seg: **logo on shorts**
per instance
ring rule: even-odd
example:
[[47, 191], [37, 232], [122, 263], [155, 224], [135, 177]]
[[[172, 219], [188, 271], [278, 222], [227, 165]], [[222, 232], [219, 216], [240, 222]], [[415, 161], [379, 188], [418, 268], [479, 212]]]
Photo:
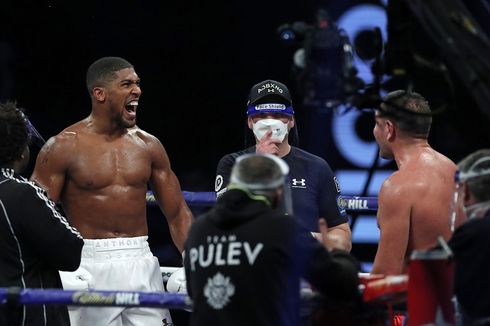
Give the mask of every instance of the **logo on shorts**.
[[204, 294], [207, 299], [208, 304], [214, 309], [219, 310], [226, 306], [230, 300], [230, 297], [234, 295], [235, 291], [235, 286], [231, 282], [229, 277], [224, 277], [219, 271], [216, 275], [208, 279], [207, 283], [204, 288]]

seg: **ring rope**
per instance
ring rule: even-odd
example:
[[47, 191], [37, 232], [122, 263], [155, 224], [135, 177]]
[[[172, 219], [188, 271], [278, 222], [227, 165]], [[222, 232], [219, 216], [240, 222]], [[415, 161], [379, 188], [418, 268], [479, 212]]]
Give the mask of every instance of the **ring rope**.
[[[346, 196], [342, 196], [339, 200], [339, 206], [344, 207], [349, 211], [363, 212], [370, 211], [377, 211], [378, 207], [378, 197]], [[216, 192], [198, 192], [182, 191], [183, 196], [185, 200], [189, 205], [196, 206], [206, 207], [213, 206], [216, 201]], [[148, 204], [152, 206], [156, 206], [157, 202], [154, 195], [150, 190], [146, 194], [146, 200]]]
[[[27, 305], [52, 304], [61, 305], [88, 306], [113, 306], [136, 307], [154, 307], [172, 309], [179, 309], [192, 310], [192, 302], [188, 295], [184, 293], [149, 292], [133, 291], [112, 291], [106, 290], [102, 291], [96, 290], [83, 291], [54, 289], [36, 289], [28, 288], [24, 289], [11, 287], [9, 288], [0, 288], [0, 305], [5, 304], [13, 300], [16, 304]], [[301, 292], [302, 301], [309, 301], [314, 297], [310, 294]]]
[[[93, 290], [83, 291], [55, 289], [25, 289], [12, 287], [8, 288], [0, 288], [0, 304], [5, 304], [12, 301], [16, 303], [24, 305], [47, 304], [55, 304], [85, 306], [114, 306], [137, 307], [157, 307], [171, 309], [184, 309], [188, 310], [192, 309], [192, 302], [188, 295], [184, 293], [174, 293], [158, 292]], [[361, 283], [359, 290], [363, 294], [363, 298], [366, 303], [377, 303], [386, 304], [392, 302], [396, 302], [405, 301], [408, 287], [408, 275], [388, 276], [380, 276], [380, 278], [369, 279], [360, 275]], [[307, 304], [317, 297], [316, 293], [306, 288], [300, 290], [301, 301], [302, 305]]]
[[170, 309], [189, 309], [191, 306], [191, 300], [186, 294], [157, 292], [127, 291], [100, 291], [96, 290], [84, 291], [53, 289], [42, 289], [0, 288], [0, 304], [5, 304], [9, 300], [15, 299], [18, 304], [28, 305], [33, 304], [55, 304], [85, 306], [115, 306], [138, 307], [160, 307]]

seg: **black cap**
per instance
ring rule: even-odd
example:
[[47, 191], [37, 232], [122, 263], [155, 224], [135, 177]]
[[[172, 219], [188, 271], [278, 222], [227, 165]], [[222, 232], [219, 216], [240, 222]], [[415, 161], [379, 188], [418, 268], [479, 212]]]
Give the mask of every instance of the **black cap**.
[[253, 105], [267, 103], [275, 103], [284, 104], [287, 106], [292, 106], [292, 101], [291, 96], [287, 86], [280, 82], [269, 79], [256, 84], [252, 87], [250, 91], [247, 105]]

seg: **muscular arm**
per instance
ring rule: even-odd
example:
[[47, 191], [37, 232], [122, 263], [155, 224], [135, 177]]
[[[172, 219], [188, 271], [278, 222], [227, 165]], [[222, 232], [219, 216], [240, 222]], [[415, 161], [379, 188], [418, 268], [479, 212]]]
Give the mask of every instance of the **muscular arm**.
[[42, 148], [37, 157], [35, 167], [31, 179], [47, 191], [49, 198], [55, 202], [58, 202], [64, 185], [66, 172], [68, 168], [71, 155], [74, 144], [74, 134], [66, 133], [50, 138]]
[[181, 253], [184, 248], [184, 243], [193, 220], [193, 216], [184, 199], [178, 179], [171, 169], [170, 162], [166, 152], [161, 143], [155, 137], [149, 144], [152, 156], [152, 170], [150, 182], [152, 190], [159, 205], [167, 220], [171, 236], [174, 243]]
[[380, 239], [373, 267], [371, 273], [390, 275], [403, 273], [409, 238], [411, 204], [407, 195], [407, 189], [404, 189], [400, 179], [392, 176], [384, 182], [378, 196], [378, 209], [377, 218], [380, 231]]

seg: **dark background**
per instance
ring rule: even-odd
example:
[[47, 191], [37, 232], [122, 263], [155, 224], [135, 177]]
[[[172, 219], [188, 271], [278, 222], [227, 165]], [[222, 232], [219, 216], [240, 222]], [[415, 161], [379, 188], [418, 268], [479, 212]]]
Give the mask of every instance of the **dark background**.
[[[244, 144], [245, 103], [248, 91], [253, 84], [268, 78], [279, 80], [290, 86], [294, 101], [301, 146], [307, 149], [319, 148], [318, 144], [327, 144], [316, 153], [326, 158], [334, 170], [353, 167], [338, 154], [321, 132], [305, 135], [311, 128], [311, 117], [323, 117], [333, 112], [311, 111], [304, 103], [292, 70], [292, 57], [298, 46], [289, 46], [279, 40], [277, 30], [282, 24], [303, 21], [312, 24], [319, 6], [327, 8], [333, 21], [350, 7], [364, 3], [385, 7], [385, 1], [255, 1], [163, 1], [159, 0], [125, 1], [104, 0], [64, 1], [3, 0], [0, 13], [0, 100], [14, 99], [25, 109], [33, 124], [46, 139], [89, 114], [90, 104], [85, 85], [85, 71], [91, 63], [102, 56], [121, 56], [132, 63], [141, 79], [143, 93], [138, 110], [138, 126], [159, 138], [168, 152], [172, 166], [185, 191], [213, 191], [216, 164], [224, 154], [241, 149]], [[449, 92], [444, 80], [432, 72], [409, 65], [415, 89], [427, 97], [434, 107], [449, 102], [449, 108], [435, 118], [430, 141], [434, 148], [456, 161], [476, 149], [489, 146], [488, 118], [477, 106], [464, 81], [452, 74], [453, 92]], [[436, 45], [421, 28], [397, 29], [397, 21], [414, 23], [414, 19], [406, 8], [402, 8], [403, 15], [391, 15], [391, 38], [407, 46], [398, 53], [400, 59], [415, 50], [408, 43], [437, 60], [444, 58], [444, 49]], [[156, 254], [160, 257], [162, 265], [180, 265], [175, 248], [168, 242], [168, 231], [157, 208], [149, 208], [150, 239]], [[371, 118], [361, 118], [356, 125], [360, 137], [373, 142]], [[354, 252], [368, 260], [372, 258], [373, 248], [367, 253], [354, 247]], [[488, 17], [478, 10], [480, 22], [488, 22]], [[404, 82], [387, 86], [386, 90], [400, 86]], [[394, 168], [393, 163], [383, 168]]]
[[[138, 113], [138, 123], [140, 127], [159, 137], [169, 154], [174, 168], [185, 188], [189, 190], [212, 189], [216, 163], [222, 155], [242, 147], [246, 96], [251, 85], [266, 78], [277, 79], [289, 85], [293, 93], [301, 138], [303, 124], [302, 99], [297, 93], [291, 67], [295, 48], [280, 42], [276, 31], [281, 24], [297, 21], [313, 22], [317, 8], [322, 5], [328, 8], [333, 20], [349, 7], [363, 2], [384, 6], [381, 1], [342, 1], [342, 5], [331, 1], [229, 1], [223, 2], [189, 1], [83, 1], [78, 2], [13, 0], [3, 0], [0, 15], [0, 100], [15, 99], [28, 113], [35, 126], [46, 139], [89, 114], [90, 104], [84, 82], [86, 69], [95, 60], [103, 56], [121, 56], [133, 63], [142, 81], [143, 94]], [[457, 96], [462, 98], [455, 110], [442, 115], [435, 120], [434, 140], [450, 158], [459, 159], [473, 148], [472, 144], [489, 134], [464, 123], [482, 120], [472, 118], [480, 114], [456, 80]], [[420, 92], [428, 93], [438, 86], [426, 75], [425, 84], [419, 83]], [[421, 35], [413, 36], [434, 53], [443, 49], [431, 49], [431, 41]]]
[[[7, 1], [8, 6], [2, 8], [2, 41], [9, 44], [13, 53], [8, 67], [11, 71], [11, 90], [8, 94], [2, 93], [2, 98], [13, 98], [26, 109], [34, 124], [45, 138], [53, 135], [89, 114], [90, 104], [85, 85], [85, 71], [91, 63], [102, 56], [122, 56], [133, 64], [142, 81], [143, 94], [138, 112], [138, 126], [159, 137], [168, 152], [174, 169], [187, 189], [210, 189], [214, 183], [214, 170], [217, 162], [223, 154], [240, 148], [243, 143], [243, 120], [247, 93], [251, 85], [268, 77], [288, 82], [291, 54], [279, 43], [274, 30], [283, 22], [309, 16], [308, 7], [303, 4], [244, 2], [118, 1], [81, 1], [77, 3], [57, 1], [24, 1]], [[289, 15], [280, 14], [287, 5]]]

